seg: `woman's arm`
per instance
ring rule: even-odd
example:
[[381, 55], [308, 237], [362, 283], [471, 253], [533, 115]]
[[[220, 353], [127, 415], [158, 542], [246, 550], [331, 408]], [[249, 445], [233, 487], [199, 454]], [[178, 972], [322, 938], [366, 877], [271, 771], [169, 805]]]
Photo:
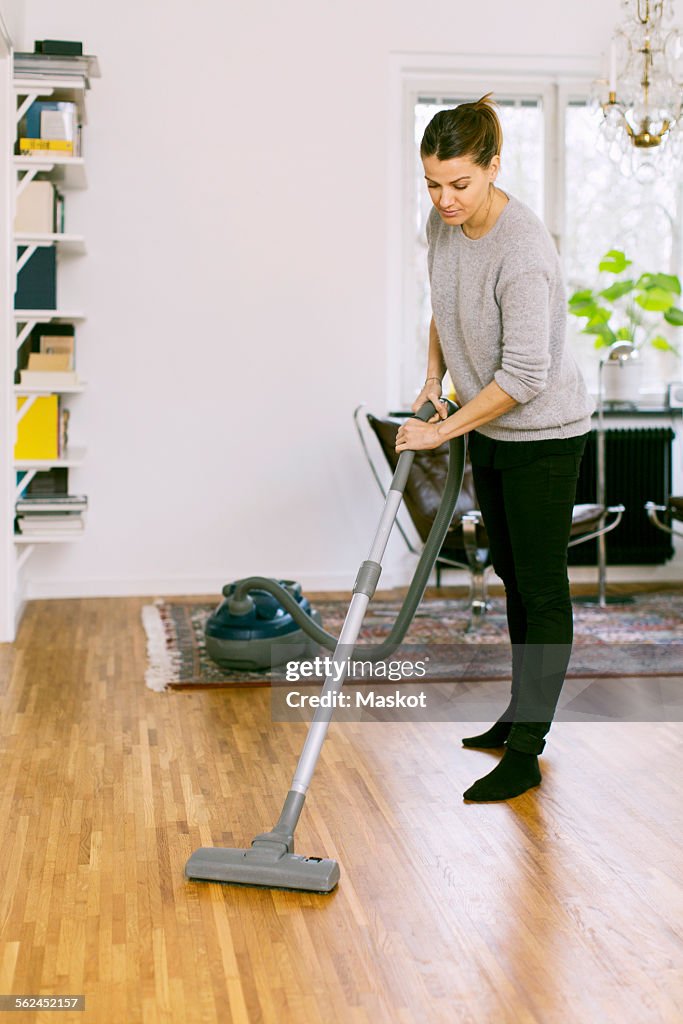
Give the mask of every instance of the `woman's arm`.
[[411, 450], [427, 450], [432, 449], [453, 438], [466, 433], [494, 419], [513, 408], [518, 402], [499, 387], [495, 381], [491, 381], [476, 396], [447, 418], [438, 423], [431, 422], [425, 423], [415, 419], [407, 419], [397, 431], [396, 451]]
[[[429, 348], [427, 378], [438, 377], [441, 381], [447, 369], [438, 332], [433, 315], [432, 315], [429, 332]], [[454, 400], [457, 404], [461, 404], [457, 394], [454, 382], [451, 381], [453, 389]]]
[[446, 366], [440, 341], [434, 318], [432, 315], [429, 332], [428, 361], [426, 379], [437, 377], [441, 380], [445, 374]]
[[424, 385], [412, 405], [411, 410], [414, 414], [428, 401], [432, 402], [436, 412], [428, 422], [432, 423], [440, 419], [444, 420], [448, 414], [448, 406], [441, 400], [442, 386], [442, 381], [446, 368], [439, 337], [433, 316], [432, 317], [429, 332], [428, 357], [427, 371]]
[[441, 443], [468, 432], [496, 418], [512, 409], [518, 402], [503, 390], [494, 380], [487, 385], [472, 399], [445, 420], [438, 424], [436, 429]]

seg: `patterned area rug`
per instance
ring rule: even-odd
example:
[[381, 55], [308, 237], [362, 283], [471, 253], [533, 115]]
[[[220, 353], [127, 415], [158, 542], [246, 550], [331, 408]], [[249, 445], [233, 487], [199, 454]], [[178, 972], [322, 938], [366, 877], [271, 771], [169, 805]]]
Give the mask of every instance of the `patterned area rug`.
[[[574, 605], [574, 645], [567, 678], [602, 677], [683, 676], [683, 593], [662, 592], [637, 595], [632, 604], [612, 605], [605, 609], [578, 603]], [[153, 690], [247, 686], [268, 686], [274, 677], [272, 671], [224, 671], [207, 656], [204, 641], [204, 623], [218, 603], [189, 600], [158, 601], [143, 608], [142, 619], [147, 636], [148, 660], [145, 682]], [[510, 651], [503, 598], [497, 597], [475, 631], [467, 632], [468, 614], [463, 599], [424, 599], [403, 644], [450, 651], [451, 670], [459, 655], [466, 655], [468, 679], [509, 679]], [[400, 602], [379, 599], [370, 602], [359, 643], [378, 644], [390, 633]], [[348, 606], [345, 601], [317, 599], [311, 603], [321, 614], [323, 628], [338, 636]], [[434, 678], [449, 678], [442, 673]]]

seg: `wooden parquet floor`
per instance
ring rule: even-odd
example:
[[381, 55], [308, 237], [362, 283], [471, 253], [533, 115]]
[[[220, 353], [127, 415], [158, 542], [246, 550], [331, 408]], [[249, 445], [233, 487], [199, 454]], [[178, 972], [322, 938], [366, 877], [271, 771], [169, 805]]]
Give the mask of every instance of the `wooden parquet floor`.
[[[461, 748], [459, 736], [477, 727], [438, 723], [333, 723], [297, 835], [299, 852], [338, 858], [343, 869], [340, 887], [328, 897], [187, 882], [182, 867], [198, 845], [248, 845], [254, 834], [274, 824], [305, 734], [305, 725], [272, 722], [265, 688], [154, 694], [143, 686], [146, 657], [139, 598], [31, 602], [15, 645], [0, 646], [1, 778], [0, 994], [86, 994], [86, 1012], [62, 1013], [57, 1019], [88, 1024], [231, 1024], [423, 1024], [678, 1024], [683, 1018], [682, 724], [555, 724], [542, 759], [543, 786], [505, 804], [464, 805], [462, 791], [493, 766], [498, 755]], [[54, 1014], [15, 1012], [11, 1021], [54, 1021]]]

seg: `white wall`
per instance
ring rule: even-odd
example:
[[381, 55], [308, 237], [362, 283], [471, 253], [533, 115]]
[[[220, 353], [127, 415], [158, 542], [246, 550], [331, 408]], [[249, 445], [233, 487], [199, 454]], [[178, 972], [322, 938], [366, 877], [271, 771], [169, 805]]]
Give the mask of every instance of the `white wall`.
[[[15, 488], [15, 477], [9, 462], [0, 455], [0, 642], [13, 637], [14, 624], [12, 612], [14, 605], [14, 571], [15, 547], [10, 535], [13, 527], [13, 499]], [[0, 303], [0, 374], [4, 382], [13, 381], [15, 329], [5, 297], [10, 296], [13, 266], [15, 259], [6, 230], [0, 243], [0, 294], [3, 298]], [[0, 7], [0, 145], [5, 153], [11, 153], [13, 136], [11, 121], [13, 114], [11, 53], [12, 45], [6, 12]], [[0, 437], [9, 438], [14, 422], [14, 410], [8, 387], [0, 387]], [[10, 207], [11, 190], [14, 186], [9, 160], [3, 158], [0, 162], [0, 209], [6, 212]]]
[[[79, 331], [79, 367], [90, 391], [72, 402], [72, 440], [88, 442], [89, 463], [72, 476], [73, 489], [90, 494], [89, 532], [81, 542], [35, 553], [28, 564], [29, 596], [214, 591], [227, 579], [254, 572], [298, 577], [307, 586], [348, 587], [369, 543], [380, 505], [352, 429], [352, 409], [361, 399], [385, 410], [388, 359], [386, 274], [388, 225], [387, 188], [389, 53], [399, 51], [597, 55], [606, 46], [619, 10], [618, 0], [565, 4], [492, 2], [486, 8], [449, 2], [337, 3], [308, 0], [231, 5], [218, 0], [181, 4], [174, 0], [126, 0], [113, 6], [76, 0], [28, 0], [23, 48], [32, 49], [34, 38], [78, 38], [100, 58], [103, 78], [93, 82], [85, 140], [90, 189], [70, 198], [68, 229], [86, 233], [89, 256], [66, 269], [60, 305], [86, 305], [88, 320]], [[381, 584], [401, 582], [410, 562], [395, 539]]]
[[25, 35], [25, 0], [3, 0], [0, 4], [0, 14], [7, 29], [15, 49], [20, 49]]

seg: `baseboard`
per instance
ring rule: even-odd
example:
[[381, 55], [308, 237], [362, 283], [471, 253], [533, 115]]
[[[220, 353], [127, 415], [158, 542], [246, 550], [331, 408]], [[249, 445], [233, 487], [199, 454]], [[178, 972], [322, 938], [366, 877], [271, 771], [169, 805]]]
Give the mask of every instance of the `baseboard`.
[[[143, 596], [220, 595], [224, 584], [240, 577], [238, 573], [228, 573], [219, 577], [172, 577], [109, 579], [75, 579], [71, 580], [33, 579], [26, 582], [25, 599], [32, 600], [122, 597]], [[357, 567], [344, 572], [332, 573], [300, 573], [292, 572], [273, 574], [274, 578], [298, 579], [305, 591], [351, 591], [356, 575]], [[408, 569], [404, 571], [386, 571], [382, 573], [380, 585], [382, 590], [409, 585], [412, 570]], [[455, 584], [467, 581], [467, 573], [449, 573], [449, 580]], [[433, 572], [432, 581], [436, 578]]]
[[[224, 584], [240, 576], [228, 574], [218, 577], [163, 577], [112, 579], [75, 579], [71, 580], [31, 579], [26, 581], [23, 600], [147, 596], [220, 595]], [[670, 564], [663, 566], [608, 566], [607, 584], [658, 585], [683, 584], [683, 572], [680, 566]], [[356, 569], [332, 573], [282, 573], [279, 578], [292, 578], [299, 581], [305, 591], [317, 592], [334, 591], [350, 592], [356, 575]], [[413, 565], [385, 569], [380, 578], [378, 589], [388, 590], [409, 586]], [[571, 586], [597, 585], [597, 575], [595, 567], [570, 567], [569, 576]], [[450, 587], [466, 586], [470, 580], [467, 571], [447, 569], [442, 572], [442, 585]], [[502, 585], [497, 575], [491, 571], [487, 575], [487, 582], [492, 586]], [[436, 584], [434, 571], [430, 579], [430, 585]]]

